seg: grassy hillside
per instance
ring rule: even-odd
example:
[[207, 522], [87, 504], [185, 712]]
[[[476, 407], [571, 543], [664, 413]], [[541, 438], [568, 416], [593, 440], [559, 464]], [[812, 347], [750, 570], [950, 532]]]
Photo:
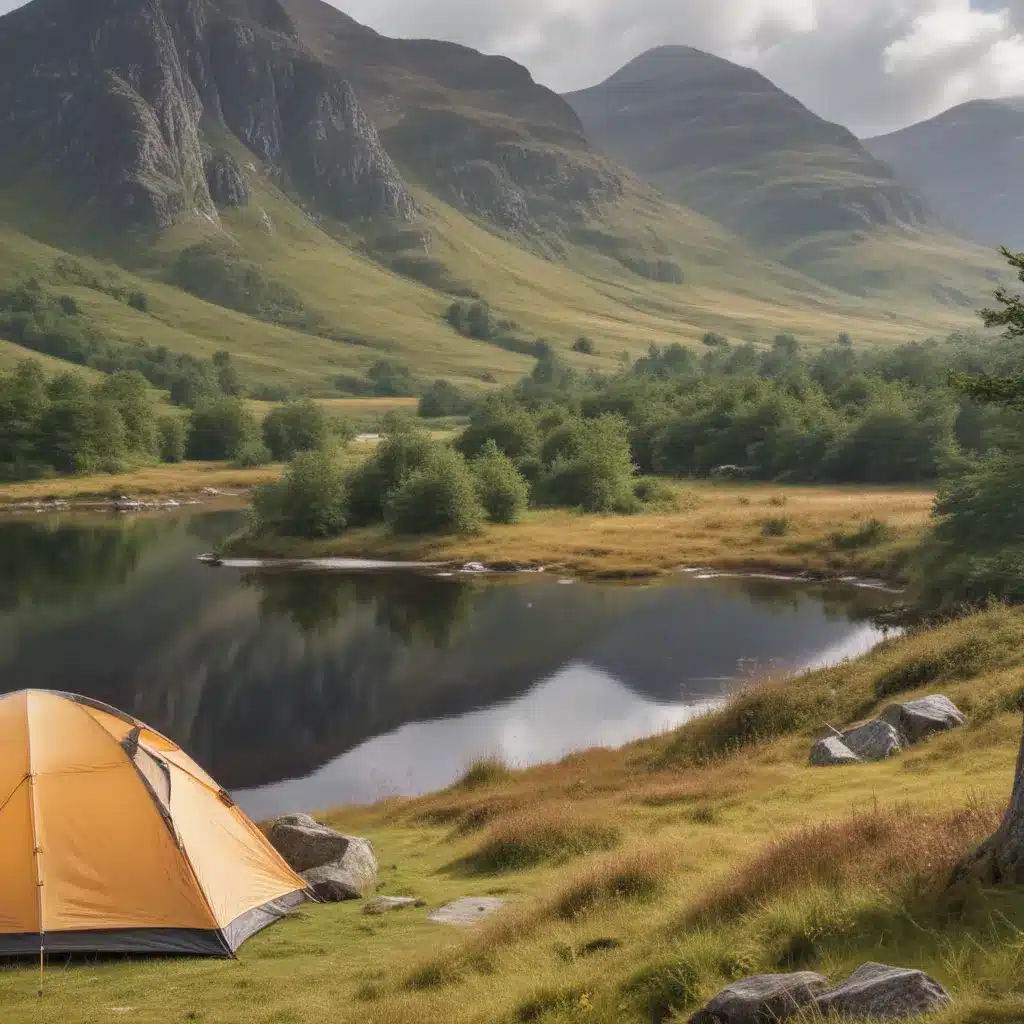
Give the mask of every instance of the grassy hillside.
[[[1017, 751], [1024, 615], [999, 609], [888, 643], [856, 662], [755, 688], [716, 714], [620, 751], [596, 750], [522, 773], [482, 762], [449, 790], [417, 800], [398, 800], [326, 814], [333, 827], [372, 838], [382, 865], [380, 892], [421, 896], [432, 906], [463, 895], [499, 895], [512, 906], [491, 922], [466, 933], [429, 923], [422, 909], [376, 918], [363, 916], [359, 904], [310, 907], [245, 944], [237, 963], [186, 960], [81, 964], [46, 973], [43, 1001], [36, 998], [37, 967], [9, 969], [0, 978], [6, 1021], [97, 1024], [120, 1012], [143, 1024], [193, 1019], [228, 1024], [313, 1024], [329, 1016], [378, 1024], [415, 1020], [431, 1024], [538, 1021], [548, 1024], [640, 1024], [654, 1019], [682, 1021], [724, 984], [757, 972], [813, 968], [839, 981], [867, 959], [926, 970], [948, 987], [956, 1002], [936, 1024], [1005, 1024], [1024, 1015], [1019, 977], [1024, 900], [1016, 889], [978, 890], [952, 898], [943, 892], [953, 865], [995, 828], [1008, 795]], [[891, 699], [944, 692], [969, 713], [968, 729], [942, 736], [882, 764], [819, 770], [807, 764], [811, 741], [825, 722], [838, 726], [874, 712]]]
[[[442, 318], [455, 293], [480, 295], [489, 301], [497, 317], [514, 320], [525, 338], [543, 337], [579, 368], [613, 369], [623, 351], [637, 358], [653, 341], [695, 344], [710, 329], [738, 339], [769, 338], [785, 330], [813, 343], [847, 333], [869, 344], [910, 340], [974, 323], [970, 309], [914, 301], [882, 311], [875, 302], [825, 287], [777, 263], [760, 259], [716, 224], [662, 200], [638, 185], [577, 233], [581, 244], [549, 237], [548, 244], [497, 233], [423, 192], [417, 194], [422, 214], [412, 239], [360, 235], [335, 224], [318, 226], [253, 166], [245, 169], [254, 197], [249, 207], [225, 213], [219, 228], [199, 220], [178, 225], [152, 245], [126, 241], [89, 248], [65, 224], [19, 213], [16, 195], [0, 201], [0, 281], [38, 275], [51, 290], [72, 295], [85, 315], [108, 339], [128, 345], [137, 341], [209, 358], [218, 348], [231, 351], [247, 384], [282, 384], [329, 396], [339, 375], [360, 375], [381, 358], [406, 363], [424, 380], [444, 376], [477, 388], [486, 377], [502, 382], [520, 377], [533, 363], [528, 357], [458, 335]], [[236, 256], [255, 269], [261, 284], [291, 305], [284, 314], [252, 315], [227, 305], [245, 305], [245, 297], [229, 287], [219, 303], [205, 300], [174, 286], [180, 253], [202, 243], [211, 244], [228, 267]], [[78, 267], [149, 297], [146, 312], [54, 270], [56, 262], [70, 252]], [[630, 260], [666, 260], [679, 268], [683, 284], [650, 281], [627, 268]], [[597, 355], [588, 358], [570, 353], [571, 342], [582, 333], [596, 341]]]
[[755, 71], [687, 47], [662, 47], [641, 55], [601, 84], [568, 96], [595, 145], [663, 190], [665, 194], [717, 220], [762, 252], [835, 288], [907, 307], [934, 304], [956, 310], [974, 304], [987, 287], [987, 273], [998, 262], [981, 247], [949, 234], [918, 193], [868, 152], [846, 128], [824, 121]]

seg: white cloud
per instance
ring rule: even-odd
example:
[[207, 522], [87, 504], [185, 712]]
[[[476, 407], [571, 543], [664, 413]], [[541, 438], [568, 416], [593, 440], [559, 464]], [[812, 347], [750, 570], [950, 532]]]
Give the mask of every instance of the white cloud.
[[971, 97], [1024, 93], [1024, 39], [1014, 25], [1024, 26], [1024, 1], [916, 0], [635, 0], [629, 5], [616, 0], [436, 0], [428, 5], [416, 0], [332, 0], [353, 16], [386, 33], [408, 36], [435, 35], [515, 58], [529, 67], [539, 81], [561, 91], [597, 83], [635, 55], [652, 46], [672, 43], [694, 45], [758, 68], [821, 115], [846, 124], [865, 136], [926, 117]]
[[[758, 68], [821, 115], [866, 135], [900, 126], [972, 97], [1024, 94], [1024, 0], [826, 0], [604, 0], [369, 0], [330, 0], [352, 16], [386, 34], [449, 39], [514, 58], [529, 67], [540, 82], [562, 91], [594, 84], [649, 47], [671, 43], [693, 45]], [[0, 12], [18, 5], [17, 0], [0, 0]]]

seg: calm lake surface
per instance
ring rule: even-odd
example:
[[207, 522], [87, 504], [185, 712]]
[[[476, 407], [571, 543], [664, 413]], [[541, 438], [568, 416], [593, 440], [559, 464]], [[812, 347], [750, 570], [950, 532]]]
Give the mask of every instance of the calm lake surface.
[[883, 637], [869, 619], [889, 595], [852, 586], [680, 575], [649, 587], [569, 583], [543, 573], [513, 577], [261, 572], [204, 566], [195, 557], [240, 525], [240, 512], [208, 512], [127, 519], [41, 516], [0, 521], [0, 692], [41, 687], [85, 694], [130, 712], [179, 742], [256, 817], [431, 791], [450, 784], [474, 758], [492, 754], [521, 765], [549, 761], [594, 745], [614, 746], [676, 726], [766, 671], [821, 665], [861, 653]]

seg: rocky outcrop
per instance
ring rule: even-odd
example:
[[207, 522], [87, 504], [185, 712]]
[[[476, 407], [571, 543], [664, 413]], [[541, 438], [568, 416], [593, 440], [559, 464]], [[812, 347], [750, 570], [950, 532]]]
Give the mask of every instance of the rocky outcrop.
[[891, 705], [877, 718], [844, 731], [818, 740], [812, 748], [811, 764], [820, 767], [884, 760], [941, 732], [963, 727], [967, 717], [945, 696], [935, 695], [913, 701]]
[[880, 761], [896, 755], [903, 749], [904, 743], [900, 733], [889, 723], [877, 719], [843, 732], [842, 743], [860, 759], [870, 761]]
[[378, 864], [370, 842], [366, 839], [343, 835], [323, 825], [307, 814], [285, 816], [274, 821], [268, 832], [269, 839], [288, 864], [303, 877], [317, 897], [325, 902], [338, 902], [359, 898], [376, 882]]
[[900, 732], [908, 744], [916, 744], [936, 734], [962, 727], [966, 722], [966, 717], [955, 704], [943, 695], [934, 695], [919, 700], [894, 705], [886, 709], [880, 717]]
[[846, 982], [815, 1000], [825, 1018], [833, 1016], [846, 1020], [894, 1021], [910, 1019], [942, 1010], [952, 1003], [952, 999], [941, 985], [921, 971], [890, 967], [876, 963], [867, 963], [854, 972]]
[[691, 1018], [691, 1024], [768, 1024], [793, 1018], [812, 1005], [824, 1018], [848, 1021], [885, 1021], [906, 1020], [941, 1010], [951, 1004], [951, 997], [938, 983], [920, 971], [890, 967], [875, 963], [863, 965], [838, 987], [829, 990], [829, 981], [819, 974], [805, 972], [783, 975], [759, 975], [728, 986]]
[[825, 977], [812, 972], [800, 972], [795, 974], [754, 976], [728, 986], [712, 999], [705, 1008], [691, 1018], [691, 1024], [766, 1024], [771, 1021], [780, 1021], [792, 1016], [828, 989], [829, 983]]
[[0, 151], [18, 152], [24, 165], [53, 165], [66, 181], [79, 206], [89, 207], [115, 226], [161, 230], [188, 216], [216, 217], [216, 205], [241, 205], [249, 193], [235, 163], [225, 154], [204, 160], [204, 121], [231, 132], [263, 160], [268, 173], [289, 182], [332, 215], [347, 220], [368, 217], [411, 219], [415, 208], [404, 183], [342, 73], [322, 62], [297, 39], [290, 19], [277, 0], [38, 0], [0, 20], [0, 106], [7, 114], [0, 122]]
[[387, 145], [397, 157], [422, 168], [447, 198], [464, 211], [513, 229], [531, 230], [540, 225], [557, 228], [585, 218], [586, 214], [624, 194], [624, 178], [614, 166], [586, 151], [541, 144], [527, 137], [507, 122], [482, 121], [452, 110], [411, 110], [404, 121], [386, 132]]
[[205, 172], [207, 186], [213, 202], [219, 206], [232, 207], [241, 207], [247, 205], [249, 200], [249, 190], [238, 164], [229, 153], [222, 151], [211, 155], [206, 159]]

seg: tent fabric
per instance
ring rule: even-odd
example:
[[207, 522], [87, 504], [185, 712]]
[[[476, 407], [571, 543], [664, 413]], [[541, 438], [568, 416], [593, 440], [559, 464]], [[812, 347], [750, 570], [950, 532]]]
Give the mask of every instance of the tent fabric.
[[0, 697], [0, 955], [52, 952], [122, 952], [233, 955], [243, 941], [310, 896], [307, 886], [221, 788], [172, 741], [117, 710], [76, 695], [46, 691], [23, 691]]

